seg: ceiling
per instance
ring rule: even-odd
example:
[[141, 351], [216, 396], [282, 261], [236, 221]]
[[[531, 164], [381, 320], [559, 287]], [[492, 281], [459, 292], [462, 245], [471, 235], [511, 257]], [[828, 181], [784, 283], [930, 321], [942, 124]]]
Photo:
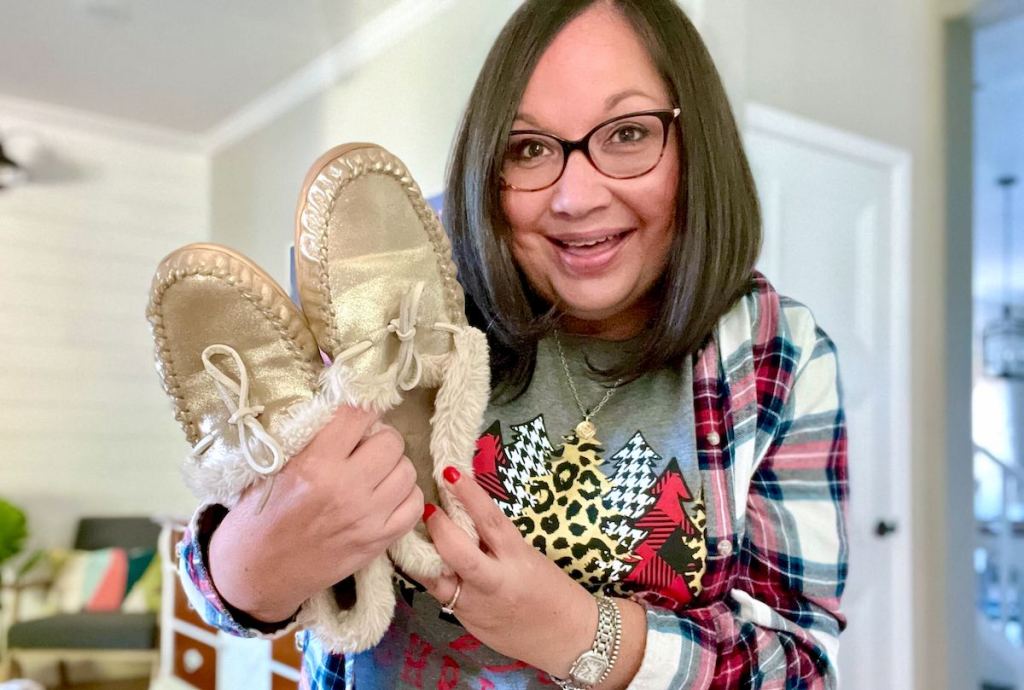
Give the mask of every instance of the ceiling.
[[189, 134], [207, 132], [336, 45], [398, 0], [42, 0], [0, 0], [0, 95], [63, 106]]
[[1014, 175], [1019, 179], [1013, 199], [1015, 248], [1013, 293], [1015, 303], [1024, 305], [1024, 175], [1024, 14], [1019, 13], [1009, 18], [977, 28], [975, 36], [974, 68], [975, 82], [975, 129], [974, 290], [976, 299], [989, 305], [999, 303], [1003, 297], [1004, 256], [1003, 241], [1003, 195], [995, 181], [1003, 175]]

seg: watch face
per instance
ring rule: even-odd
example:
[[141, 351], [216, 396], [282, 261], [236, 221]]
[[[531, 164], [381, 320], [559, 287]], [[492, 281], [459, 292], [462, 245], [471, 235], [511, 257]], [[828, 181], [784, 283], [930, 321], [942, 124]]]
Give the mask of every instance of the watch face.
[[571, 676], [574, 682], [581, 683], [587, 685], [596, 685], [608, 667], [609, 663], [607, 658], [593, 651], [588, 651], [579, 657], [571, 671]]

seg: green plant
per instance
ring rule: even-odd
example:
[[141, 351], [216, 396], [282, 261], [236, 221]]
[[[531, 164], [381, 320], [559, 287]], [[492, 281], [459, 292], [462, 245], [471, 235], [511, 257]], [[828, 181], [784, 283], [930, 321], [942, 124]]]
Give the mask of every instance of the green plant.
[[17, 554], [22, 550], [27, 534], [27, 523], [25, 513], [12, 504], [0, 498], [0, 565]]

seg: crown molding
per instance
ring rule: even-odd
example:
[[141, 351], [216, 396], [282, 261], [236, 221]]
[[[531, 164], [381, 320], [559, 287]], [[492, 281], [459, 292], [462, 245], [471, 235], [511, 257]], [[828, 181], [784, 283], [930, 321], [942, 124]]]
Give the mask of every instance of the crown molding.
[[306, 100], [316, 95], [390, 48], [411, 33], [454, 5], [457, 0], [400, 0], [357, 29], [353, 34], [282, 82], [223, 120], [201, 136], [203, 150], [210, 155], [243, 139], [276, 119]]
[[344, 40], [266, 92], [204, 132], [195, 133], [158, 127], [64, 106], [0, 95], [0, 135], [6, 126], [5, 117], [27, 122], [74, 129], [92, 134], [212, 156], [219, 150], [235, 143], [272, 122], [306, 100], [320, 93], [390, 48], [435, 17], [450, 9], [459, 0], [399, 0], [359, 28]]
[[19, 129], [26, 124], [57, 127], [80, 131], [93, 135], [200, 154], [205, 153], [201, 138], [194, 134], [142, 124], [137, 122], [99, 114], [93, 112], [47, 103], [5, 96], [0, 96], [0, 133], [10, 127], [9, 120], [17, 120]]

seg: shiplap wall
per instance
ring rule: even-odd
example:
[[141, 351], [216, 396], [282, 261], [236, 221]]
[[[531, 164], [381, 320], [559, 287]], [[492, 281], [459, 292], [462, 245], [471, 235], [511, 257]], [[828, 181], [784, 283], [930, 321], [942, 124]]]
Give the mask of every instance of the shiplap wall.
[[24, 508], [29, 516], [32, 546], [69, 545], [78, 516], [90, 514], [187, 514], [194, 502], [178, 475], [178, 463], [187, 449], [153, 367], [152, 344], [144, 314], [151, 275], [162, 256], [183, 243], [209, 239], [208, 158], [160, 137], [117, 126], [76, 125], [74, 116], [49, 117], [47, 111], [7, 112], [0, 103], [0, 130], [12, 137], [33, 136], [48, 158], [38, 181], [0, 193], [0, 496]]

